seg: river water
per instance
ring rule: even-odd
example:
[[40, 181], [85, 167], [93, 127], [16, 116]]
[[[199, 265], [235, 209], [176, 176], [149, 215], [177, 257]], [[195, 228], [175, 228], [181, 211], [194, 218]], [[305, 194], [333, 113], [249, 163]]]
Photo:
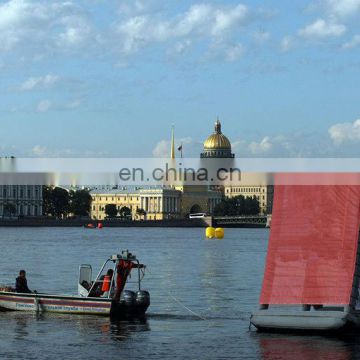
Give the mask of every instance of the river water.
[[77, 290], [78, 266], [83, 263], [91, 263], [95, 272], [109, 255], [128, 249], [135, 254], [150, 269], [143, 282], [143, 288], [150, 291], [151, 303], [146, 321], [112, 321], [107, 318], [93, 316], [45, 315], [28, 314], [20, 312], [0, 312], [0, 359], [63, 359], [67, 358], [88, 359], [309, 359], [360, 359], [360, 336], [352, 334], [341, 337], [278, 335], [260, 334], [248, 328], [250, 312], [256, 308], [260, 290], [267, 245], [268, 229], [227, 229], [224, 240], [204, 240], [204, 229], [159, 228], [105, 228], [101, 230], [89, 230], [81, 228], [0, 228], [0, 247], [1, 251], [0, 284], [12, 284], [20, 268], [26, 269], [29, 287], [40, 292], [64, 294], [74, 294]]

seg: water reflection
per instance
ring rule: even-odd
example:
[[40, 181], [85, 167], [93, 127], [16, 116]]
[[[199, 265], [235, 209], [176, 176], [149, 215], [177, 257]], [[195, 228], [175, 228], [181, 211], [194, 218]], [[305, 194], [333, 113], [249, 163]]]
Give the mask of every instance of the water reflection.
[[129, 338], [134, 333], [149, 331], [151, 330], [147, 318], [141, 318], [143, 319], [126, 320], [128, 321], [111, 320], [107, 329], [104, 327], [102, 330], [108, 332], [112, 339], [119, 341], [123, 341]]
[[13, 324], [13, 328], [14, 338], [18, 340], [24, 340], [38, 336], [47, 331], [50, 326], [53, 329], [59, 329], [64, 330], [70, 333], [74, 331], [81, 335], [85, 338], [94, 336], [101, 337], [101, 342], [114, 341], [123, 341], [130, 338], [135, 333], [150, 331], [150, 327], [147, 317], [142, 318], [126, 320], [110, 319], [106, 317], [86, 316], [78, 316], [63, 314], [54, 314], [50, 313], [44, 314], [38, 314], [10, 312], [5, 315], [8, 316], [8, 325]]
[[335, 360], [346, 360], [355, 359], [357, 350], [354, 345], [356, 342], [354, 336], [347, 339], [342, 339], [334, 337], [306, 336], [299, 336], [267, 334], [258, 334], [256, 335], [260, 349], [261, 359], [266, 360], [281, 359], [306, 360], [328, 359]]
[[28, 316], [18, 316], [16, 319], [14, 329], [15, 339], [22, 340], [28, 337], [29, 336], [28, 327], [28, 320], [29, 322]]

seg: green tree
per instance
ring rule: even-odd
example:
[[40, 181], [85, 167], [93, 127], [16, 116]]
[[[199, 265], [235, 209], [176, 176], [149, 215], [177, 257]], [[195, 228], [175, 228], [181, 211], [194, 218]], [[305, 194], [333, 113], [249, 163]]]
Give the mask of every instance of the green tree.
[[12, 216], [16, 214], [16, 206], [14, 204], [10, 203], [5, 203], [4, 205], [3, 214], [7, 216]]
[[52, 199], [52, 192], [53, 188], [49, 186], [43, 186], [42, 190], [43, 204], [43, 213], [46, 215], [53, 215], [54, 213], [54, 207]]
[[71, 212], [75, 215], [82, 216], [88, 216], [90, 211], [92, 198], [88, 190], [84, 189], [83, 190], [71, 191], [70, 194], [70, 208]]
[[119, 214], [121, 218], [131, 218], [131, 209], [128, 207], [125, 206], [120, 209]]
[[59, 217], [63, 217], [68, 215], [70, 208], [70, 197], [68, 191], [62, 188], [56, 187], [43, 187], [44, 214]]
[[233, 198], [228, 198], [223, 200], [215, 206], [214, 211], [214, 216], [229, 216], [250, 215], [258, 215], [260, 211], [260, 207], [259, 202], [255, 196], [246, 198], [241, 195]]
[[144, 220], [147, 214], [145, 210], [141, 208], [137, 208], [136, 213], [137, 215], [144, 218]]
[[107, 204], [105, 207], [105, 213], [107, 216], [108, 217], [116, 217], [116, 216], [118, 212], [117, 208], [115, 204]]
[[70, 197], [68, 191], [62, 188], [56, 187], [55, 187], [52, 192], [52, 200], [54, 208], [54, 215], [58, 217], [63, 217], [68, 215], [70, 208]]

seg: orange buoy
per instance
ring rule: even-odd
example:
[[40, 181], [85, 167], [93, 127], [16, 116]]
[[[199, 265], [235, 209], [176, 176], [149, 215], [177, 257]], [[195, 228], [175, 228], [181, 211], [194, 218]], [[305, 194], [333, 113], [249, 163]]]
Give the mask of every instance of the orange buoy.
[[98, 229], [102, 229], [103, 227], [103, 225], [100, 221], [97, 226]]
[[110, 289], [111, 277], [107, 275], [105, 275], [104, 278], [101, 291], [104, 292], [108, 292]]

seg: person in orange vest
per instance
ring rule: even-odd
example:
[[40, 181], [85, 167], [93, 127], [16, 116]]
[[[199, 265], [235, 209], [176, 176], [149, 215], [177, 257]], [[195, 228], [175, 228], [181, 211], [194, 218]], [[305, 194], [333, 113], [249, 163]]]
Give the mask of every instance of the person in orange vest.
[[130, 274], [130, 273], [133, 268], [145, 268], [145, 264], [138, 264], [131, 262], [133, 261], [125, 260], [120, 260], [117, 266], [116, 290], [115, 296], [115, 300], [119, 300], [122, 292], [125, 286], [127, 278]]
[[88, 295], [91, 297], [100, 297], [104, 295], [104, 293], [110, 290], [111, 289], [107, 290], [106, 289], [105, 285], [104, 287], [105, 281], [106, 278], [106, 283], [110, 284], [108, 285], [110, 286], [114, 271], [111, 269], [109, 269], [106, 274], [107, 275], [102, 275], [91, 291], [92, 292]]

